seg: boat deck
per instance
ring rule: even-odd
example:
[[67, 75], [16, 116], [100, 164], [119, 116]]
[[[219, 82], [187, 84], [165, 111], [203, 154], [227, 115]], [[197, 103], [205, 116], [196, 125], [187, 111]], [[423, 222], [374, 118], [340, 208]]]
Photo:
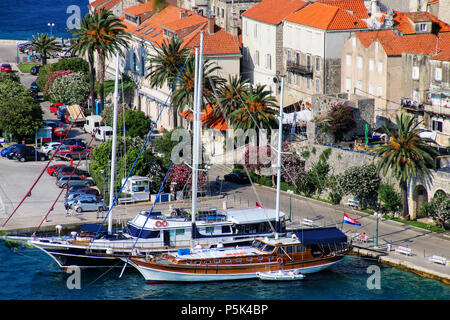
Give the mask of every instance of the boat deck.
[[233, 248], [211, 249], [204, 249], [196, 250], [196, 249], [188, 254], [170, 253], [169, 255], [176, 259], [180, 260], [187, 259], [191, 260], [194, 259], [206, 259], [223, 258], [238, 257], [242, 256], [259, 255], [263, 252], [253, 247], [244, 247], [242, 248]]

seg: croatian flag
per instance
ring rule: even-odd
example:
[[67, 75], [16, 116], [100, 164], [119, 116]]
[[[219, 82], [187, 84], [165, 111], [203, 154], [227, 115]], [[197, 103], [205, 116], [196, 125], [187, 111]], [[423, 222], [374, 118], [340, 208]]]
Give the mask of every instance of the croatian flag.
[[349, 217], [347, 214], [344, 214], [343, 222], [346, 223], [357, 226], [361, 226], [361, 223], [358, 221]]
[[256, 201], [256, 206], [261, 209], [263, 209], [263, 207], [257, 202]]

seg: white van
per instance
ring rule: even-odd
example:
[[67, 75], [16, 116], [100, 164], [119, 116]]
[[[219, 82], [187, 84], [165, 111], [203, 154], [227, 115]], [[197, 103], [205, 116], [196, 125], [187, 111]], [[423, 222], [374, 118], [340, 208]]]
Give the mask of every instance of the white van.
[[111, 138], [113, 133], [113, 131], [112, 127], [108, 126], [100, 126], [96, 132], [95, 134], [95, 138], [96, 140], [105, 141]]
[[99, 115], [89, 115], [91, 116], [87, 116], [86, 119], [84, 126], [84, 130], [86, 133], [95, 134], [95, 129], [99, 128], [102, 120], [102, 117]]

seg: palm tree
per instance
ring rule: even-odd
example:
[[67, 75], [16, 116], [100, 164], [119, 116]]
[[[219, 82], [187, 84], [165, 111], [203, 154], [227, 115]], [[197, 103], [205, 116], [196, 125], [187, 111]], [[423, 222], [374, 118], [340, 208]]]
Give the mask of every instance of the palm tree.
[[228, 120], [231, 114], [240, 107], [243, 103], [243, 97], [249, 85], [249, 80], [245, 79], [241, 76], [233, 76], [229, 76], [228, 82], [221, 87], [219, 94], [217, 98], [219, 106], [215, 108], [215, 114], [218, 116], [222, 116]]
[[56, 39], [53, 37], [49, 37], [48, 34], [42, 34], [38, 33], [36, 38], [33, 34], [33, 39], [29, 45], [26, 47], [39, 53], [40, 53], [42, 60], [42, 64], [43, 66], [47, 64], [47, 55], [53, 52], [57, 52], [61, 50], [59, 48], [56, 44]]
[[235, 128], [240, 128], [244, 130], [253, 129], [261, 129], [266, 128], [270, 129], [276, 125], [275, 116], [278, 113], [276, 109], [277, 103], [275, 97], [271, 95], [270, 91], [266, 90], [264, 85], [256, 85], [256, 87], [249, 85], [244, 93], [242, 97], [244, 102], [239, 109], [237, 109], [230, 114], [230, 120]]
[[[172, 38], [170, 41], [165, 40], [159, 47], [153, 45], [153, 49], [156, 53], [152, 55], [147, 59], [150, 64], [150, 71], [146, 77], [150, 81], [150, 85], [152, 88], [157, 87], [161, 88], [166, 84], [171, 88], [173, 87], [178, 76], [188, 56], [190, 49], [182, 46], [184, 40]], [[177, 115], [178, 111], [177, 108], [173, 108], [173, 115], [174, 127], [177, 127]]]
[[[185, 69], [180, 78], [172, 97], [171, 101], [177, 112], [181, 112], [187, 106], [193, 107], [194, 99], [195, 77], [195, 59], [189, 58], [186, 64]], [[211, 61], [205, 60], [203, 67], [202, 101], [201, 105], [202, 109], [207, 104], [215, 105], [216, 102], [214, 96], [214, 92], [224, 84], [225, 80], [213, 74], [214, 73], [221, 68]]]
[[[128, 48], [128, 41], [130, 37], [126, 31], [126, 27], [110, 10], [102, 10], [86, 15], [83, 20], [80, 30], [75, 32], [78, 37], [75, 42], [73, 49], [88, 54], [89, 63], [93, 62], [93, 54], [95, 51], [98, 55], [100, 72], [100, 99], [102, 107], [104, 103], [104, 84], [105, 62], [106, 58], [118, 52], [123, 48]], [[90, 87], [93, 87], [92, 82]]]
[[434, 168], [435, 164], [433, 156], [439, 155], [437, 151], [427, 144], [418, 135], [424, 130], [417, 127], [421, 124], [416, 122], [414, 117], [401, 115], [400, 118], [397, 114], [396, 119], [397, 131], [391, 131], [385, 125], [384, 129], [390, 139], [387, 143], [375, 149], [375, 153], [380, 159], [377, 166], [378, 172], [382, 171], [385, 176], [389, 168], [393, 174], [390, 174], [398, 180], [402, 194], [402, 217], [407, 218], [409, 212], [408, 208], [407, 191], [407, 182], [409, 177], [423, 177], [428, 178], [431, 173], [429, 168]]

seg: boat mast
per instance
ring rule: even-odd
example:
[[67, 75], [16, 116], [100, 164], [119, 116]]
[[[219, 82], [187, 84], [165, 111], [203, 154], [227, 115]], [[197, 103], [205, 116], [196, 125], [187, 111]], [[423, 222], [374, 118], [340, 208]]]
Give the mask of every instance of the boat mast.
[[276, 217], [275, 234], [275, 238], [278, 238], [278, 234], [280, 231], [280, 201], [281, 181], [281, 177], [282, 155], [282, 140], [283, 118], [283, 114], [284, 92], [284, 75], [282, 75], [281, 78], [280, 108], [279, 123], [278, 143], [277, 166], [277, 183], [276, 206]]
[[195, 247], [195, 232], [196, 228], [195, 226], [197, 207], [198, 178], [198, 167], [200, 156], [200, 143], [201, 127], [200, 118], [202, 95], [202, 83], [203, 69], [202, 65], [203, 61], [203, 31], [200, 32], [200, 50], [195, 47], [196, 63], [196, 67], [195, 69], [196, 73], [194, 93], [193, 127], [193, 142], [192, 175], [192, 237], [192, 247]]
[[113, 118], [113, 125], [112, 146], [111, 159], [110, 182], [110, 187], [109, 198], [110, 212], [108, 218], [108, 234], [112, 234], [113, 216], [114, 191], [115, 172], [116, 158], [116, 152], [117, 130], [117, 120], [118, 108], [119, 86], [119, 66], [120, 52], [118, 52], [117, 55], [115, 81], [114, 101]]

